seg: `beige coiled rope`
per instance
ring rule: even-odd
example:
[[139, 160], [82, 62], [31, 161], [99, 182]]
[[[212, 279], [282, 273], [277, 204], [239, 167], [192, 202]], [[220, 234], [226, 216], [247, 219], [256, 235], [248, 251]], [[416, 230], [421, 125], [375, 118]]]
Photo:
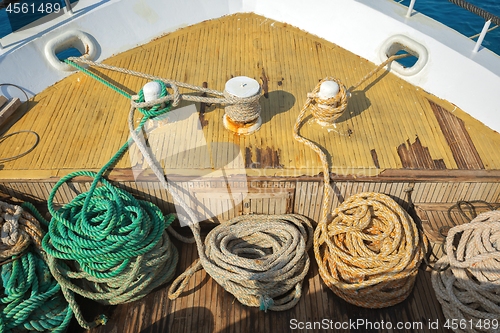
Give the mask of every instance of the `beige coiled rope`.
[[446, 238], [446, 255], [439, 259], [432, 274], [432, 284], [442, 308], [446, 319], [457, 320], [457, 328], [454, 332], [498, 332], [500, 328], [500, 211], [490, 211], [479, 215], [469, 223], [456, 226], [450, 229]]
[[320, 223], [316, 229], [314, 237], [314, 246], [315, 256], [319, 266], [319, 272], [325, 283], [336, 294], [350, 303], [367, 308], [380, 308], [394, 305], [404, 300], [412, 290], [421, 260], [425, 252], [425, 247], [421, 246], [419, 231], [412, 219], [394, 200], [384, 194], [372, 193], [361, 193], [350, 197], [332, 212], [327, 222]]
[[38, 221], [30, 214], [24, 211], [22, 207], [4, 202], [0, 202], [0, 223], [1, 227], [0, 254], [0, 262], [4, 262], [16, 255], [22, 255], [28, 248], [31, 243], [34, 243], [37, 248], [41, 248], [41, 243], [43, 235], [41, 227]]
[[[314, 251], [320, 274], [323, 280], [334, 293], [352, 304], [369, 308], [381, 308], [396, 304], [405, 299], [412, 290], [419, 265], [427, 250], [427, 241], [417, 228], [411, 217], [393, 200], [386, 195], [374, 193], [363, 193], [352, 196], [330, 214], [328, 212], [333, 193], [330, 183], [329, 163], [326, 155], [319, 146], [299, 134], [300, 127], [312, 102], [310, 97], [308, 98], [295, 123], [293, 134], [295, 139], [313, 149], [319, 156], [323, 167], [324, 193], [322, 207], [322, 215], [314, 234]], [[318, 91], [321, 81], [314, 90]], [[367, 80], [368, 74], [362, 81]]]
[[200, 235], [199, 224], [191, 225], [200, 258], [195, 264], [178, 277], [172, 284], [169, 291], [169, 299], [175, 299], [180, 295], [187, 285], [190, 278], [197, 270], [204, 268], [210, 276], [226, 290], [232, 294], [244, 305], [258, 307], [262, 310], [282, 311], [292, 308], [300, 299], [302, 292], [302, 282], [309, 269], [310, 261], [307, 251], [311, 247], [313, 228], [308, 219], [303, 216], [294, 214], [286, 215], [248, 215], [240, 216], [219, 225], [211, 230], [203, 242]]
[[261, 107], [259, 101], [261, 94], [261, 90], [260, 87], [257, 94], [251, 97], [239, 98], [229, 93], [225, 90], [223, 94], [225, 98], [236, 103], [232, 104], [228, 104], [225, 108], [225, 113], [234, 121], [242, 123], [248, 123], [253, 121], [257, 119], [260, 115], [261, 111]]

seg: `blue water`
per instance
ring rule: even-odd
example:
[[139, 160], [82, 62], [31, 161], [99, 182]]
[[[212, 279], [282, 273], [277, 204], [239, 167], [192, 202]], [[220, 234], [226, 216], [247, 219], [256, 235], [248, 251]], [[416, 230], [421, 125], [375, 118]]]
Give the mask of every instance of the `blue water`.
[[[416, 0], [414, 10], [424, 14], [452, 28], [466, 36], [470, 37], [480, 33], [485, 23], [484, 19], [446, 0]], [[500, 27], [499, 27], [487, 33], [482, 45], [483, 46], [500, 55]], [[500, 0], [465, 0], [468, 2], [487, 11], [495, 16], [500, 17]], [[410, 4], [410, 0], [404, 0], [400, 2], [407, 7]], [[490, 28], [495, 26], [492, 22]]]
[[[471, 13], [464, 9], [451, 3], [446, 0], [417, 0], [414, 9], [443, 23], [458, 31], [464, 35], [469, 37], [479, 33], [484, 25], [484, 19]], [[16, 30], [20, 27], [33, 21], [40, 17], [39, 15], [25, 15], [21, 19], [17, 18], [8, 17], [5, 9], [0, 9], [0, 38], [7, 35]], [[486, 37], [482, 45], [487, 48], [500, 55], [500, 27], [487, 33]], [[500, 0], [467, 0], [471, 3], [499, 17], [500, 17]], [[39, 4], [48, 0], [25, 0], [22, 2], [27, 2]], [[401, 3], [408, 6], [411, 0], [403, 0]], [[61, 1], [62, 8], [65, 1]], [[72, 3], [78, 0], [71, 0]]]
[[[54, 9], [54, 5], [58, 5], [58, 10], [61, 15], [64, 13], [65, 4], [65, 0], [21, 0], [18, 6], [24, 5], [24, 13], [12, 13], [13, 8], [11, 6], [11, 12], [7, 12], [7, 8], [0, 9], [0, 38], [1, 38], [13, 32], [21, 29], [25, 26], [47, 15], [47, 12], [50, 8], [50, 14]], [[0, 8], [6, 6], [5, 4], [2, 6], [2, 0], [0, 0]], [[79, 1], [77, 0], [70, 0], [70, 4]]]

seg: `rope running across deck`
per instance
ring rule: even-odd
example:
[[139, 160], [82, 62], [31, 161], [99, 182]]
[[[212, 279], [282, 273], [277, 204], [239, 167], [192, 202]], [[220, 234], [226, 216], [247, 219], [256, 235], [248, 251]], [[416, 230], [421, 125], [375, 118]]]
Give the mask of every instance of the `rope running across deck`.
[[[357, 82], [356, 84], [348, 89], [337, 79], [332, 77], [328, 77], [320, 81], [313, 90], [312, 92], [307, 94], [307, 99], [303, 109], [309, 109], [315, 119], [324, 125], [332, 125], [343, 113], [346, 110], [350, 96], [352, 91], [357, 88], [387, 65], [393, 61], [405, 58], [411, 56], [411, 54], [400, 54], [391, 56]], [[318, 95], [322, 83], [327, 81], [333, 81], [337, 83], [339, 88], [339, 91], [336, 96], [327, 99], [323, 99]]]
[[[419, 265], [427, 250], [427, 241], [417, 228], [411, 217], [396, 202], [386, 195], [375, 193], [363, 193], [354, 195], [344, 202], [332, 212], [328, 213], [333, 196], [333, 191], [330, 185], [330, 174], [327, 156], [319, 146], [300, 135], [299, 130], [312, 103], [311, 98], [308, 98], [298, 117], [293, 130], [294, 138], [309, 147], [319, 155], [323, 169], [324, 193], [322, 205], [322, 215], [314, 234], [314, 252], [322, 279], [333, 292], [350, 303], [367, 308], [380, 308], [397, 304], [406, 298], [412, 290]], [[371, 76], [390, 60], [397, 58], [391, 57], [359, 82], [355, 88]], [[320, 83], [313, 91], [318, 91]]]
[[72, 318], [73, 314], [61, 291], [61, 287], [51, 275], [46, 262], [46, 256], [41, 247], [43, 233], [38, 221], [19, 206], [9, 204], [4, 202], [0, 202], [0, 224], [1, 228], [0, 247], [0, 272], [2, 280], [0, 304], [0, 332], [38, 331], [65, 332]]
[[[256, 95], [242, 98], [232, 95], [226, 91], [222, 92], [185, 83], [139, 72], [95, 62], [85, 59], [75, 57], [71, 57], [65, 62], [85, 72], [86, 70], [80, 66], [76, 65], [76, 63], [84, 64], [93, 66], [150, 80], [163, 82], [165, 85], [173, 90], [172, 94], [166, 95], [159, 99], [149, 102], [137, 103], [133, 105], [138, 108], [144, 108], [151, 107], [159, 103], [171, 101], [174, 108], [182, 100], [212, 104], [226, 104], [225, 112], [232, 120], [243, 123], [247, 123], [253, 121], [259, 117], [261, 110], [259, 102], [261, 95], [260, 88]], [[179, 87], [201, 92], [207, 94], [213, 95], [219, 97], [207, 97], [195, 95], [180, 94]], [[109, 85], [109, 83], [99, 78], [102, 83]], [[87, 71], [89, 75], [94, 74]]]
[[[311, 245], [312, 226], [306, 218], [298, 215], [283, 215], [271, 216], [249, 215], [235, 218], [214, 228], [203, 243], [198, 223], [189, 223], [200, 257], [199, 261], [175, 280], [169, 290], [169, 299], [175, 299], [182, 293], [192, 275], [202, 267], [224, 288], [231, 293], [242, 303], [249, 306], [259, 306], [263, 311], [268, 309], [278, 311], [292, 308], [301, 297], [301, 283], [309, 268], [309, 258], [307, 252]], [[133, 139], [162, 186], [170, 192], [173, 198], [184, 210], [191, 221], [197, 221], [196, 215], [177, 192], [177, 190], [166, 181], [160, 165], [152, 157], [136, 132], [132, 131], [134, 109], [143, 105], [133, 101], [129, 117], [129, 127]], [[295, 265], [286, 265], [287, 260], [292, 260]], [[249, 254], [256, 258], [244, 258]]]
[[435, 268], [432, 272], [432, 284], [439, 302], [447, 319], [456, 320], [458, 324], [455, 332], [497, 332], [500, 327], [500, 210], [481, 213], [469, 223], [456, 226], [450, 229], [446, 238], [446, 254], [436, 263]]
[[[198, 223], [190, 224], [200, 256], [199, 261], [174, 281], [169, 291], [169, 297], [173, 299], [180, 295], [193, 274], [202, 267], [224, 288], [237, 297], [240, 302], [249, 306], [258, 306], [263, 310], [284, 310], [293, 307], [301, 297], [301, 283], [308, 271], [310, 262], [307, 251], [311, 246], [313, 229], [308, 219], [298, 215], [282, 215], [268, 216], [253, 215], [238, 217], [213, 229], [203, 243]], [[243, 104], [242, 107], [258, 103], [259, 94], [248, 98], [237, 98], [228, 94], [160, 78], [145, 74], [77, 59], [69, 59], [96, 66], [162, 82], [174, 90], [173, 96], [169, 95], [147, 103], [132, 97], [128, 121], [130, 135], [161, 184], [170, 192], [173, 198], [184, 210], [191, 221], [197, 220], [195, 214], [171, 185], [166, 181], [161, 166], [150, 154], [134, 126], [134, 110], [155, 106], [167, 101], [173, 101], [174, 106], [182, 99], [201, 102], [231, 104]], [[216, 95], [225, 95], [226, 99], [221, 99], [179, 94], [178, 86]], [[70, 61], [69, 63], [109, 86], [112, 85]], [[111, 87], [123, 94], [117, 87]]]
[[[51, 272], [57, 280], [80, 325], [87, 329], [106, 323], [106, 317], [101, 317], [92, 322], [86, 322], [75, 300], [75, 293], [104, 304], [118, 304], [137, 300], [173, 277], [178, 259], [177, 250], [171, 242], [166, 231], [175, 216], [165, 217], [158, 207], [149, 202], [136, 199], [128, 192], [114, 186], [104, 178], [104, 174], [114, 165], [133, 141], [130, 138], [98, 173], [87, 171], [78, 171], [61, 178], [56, 184], [49, 195], [48, 206], [52, 218], [48, 226], [49, 230], [42, 243], [43, 247], [48, 254], [48, 261]], [[54, 206], [55, 195], [62, 186], [74, 178], [80, 176], [91, 177], [93, 181], [88, 191], [77, 195], [73, 200], [59, 209]], [[162, 109], [157, 105], [149, 109], [139, 109], [144, 115], [137, 129], [132, 127], [132, 131], [140, 131], [147, 120], [168, 111], [170, 106]], [[139, 102], [144, 100], [142, 92], [139, 93]], [[165, 85], [163, 85], [163, 95], [167, 94]]]
[[[174, 300], [182, 293], [192, 275], [202, 267], [221, 285], [242, 303], [249, 306], [258, 306], [263, 310], [273, 310], [278, 311], [292, 308], [301, 297], [301, 283], [307, 273], [310, 263], [307, 251], [311, 246], [312, 226], [306, 218], [298, 215], [283, 215], [269, 216], [251, 215], [236, 218], [213, 229], [203, 243], [198, 224], [190, 224], [200, 256], [199, 261], [175, 280], [169, 291], [169, 297]], [[169, 85], [174, 91], [173, 97], [163, 97], [147, 103], [132, 98], [128, 121], [131, 136], [159, 181], [171, 194], [173, 198], [185, 211], [191, 221], [197, 220], [195, 214], [171, 185], [166, 181], [161, 166], [150, 154], [133, 125], [134, 113], [135, 109], [150, 107], [172, 99], [174, 107], [181, 99], [203, 102], [218, 103], [240, 103], [242, 99], [231, 97], [224, 99], [218, 99], [178, 94], [178, 86], [184, 87], [217, 95], [222, 93], [208, 89], [197, 87], [140, 73], [91, 62], [84, 62], [104, 68], [159, 81]], [[255, 96], [243, 101], [257, 100]]]

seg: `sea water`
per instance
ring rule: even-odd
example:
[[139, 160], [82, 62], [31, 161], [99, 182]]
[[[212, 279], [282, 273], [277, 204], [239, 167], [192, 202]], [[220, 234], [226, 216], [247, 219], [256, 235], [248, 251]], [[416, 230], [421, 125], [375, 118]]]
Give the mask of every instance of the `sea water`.
[[[454, 29], [467, 37], [471, 37], [480, 33], [483, 28], [485, 21], [482, 17], [476, 15], [446, 0], [416, 0], [414, 10], [430, 17]], [[500, 26], [488, 32], [482, 44], [482, 46], [487, 48], [499, 55], [500, 55]], [[500, 0], [465, 0], [468, 2], [500, 18]], [[396, 0], [406, 6], [409, 6], [411, 0]], [[495, 26], [492, 22], [490, 29]], [[478, 40], [477, 37], [473, 39]]]
[[[446, 0], [417, 0], [414, 9], [456, 30], [466, 36], [470, 37], [480, 33], [484, 24], [485, 20], [477, 15], [473, 14], [462, 8], [453, 4]], [[35, 18], [31, 16], [26, 16], [26, 22], [18, 22], [13, 23], [14, 27], [11, 27], [5, 8], [0, 10], [0, 39], [23, 25], [28, 24]], [[487, 48], [500, 55], [500, 27], [487, 33], [482, 45]], [[467, 0], [471, 3], [499, 17], [500, 17], [500, 0]], [[411, 0], [395, 0], [407, 6], [408, 6]], [[28, 0], [31, 2], [38, 3], [47, 2], [47, 0]], [[63, 0], [60, 7], [65, 5]], [[0, 8], [3, 2], [0, 0]], [[76, 0], [70, 1], [75, 3]], [[493, 23], [490, 27], [494, 27]]]

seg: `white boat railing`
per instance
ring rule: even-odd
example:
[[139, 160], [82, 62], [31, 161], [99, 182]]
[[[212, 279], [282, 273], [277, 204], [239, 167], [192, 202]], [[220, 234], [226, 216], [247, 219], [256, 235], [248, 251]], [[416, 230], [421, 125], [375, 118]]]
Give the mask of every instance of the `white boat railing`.
[[[468, 11], [485, 19], [484, 25], [480, 33], [469, 38], [478, 37], [474, 48], [472, 53], [477, 53], [487, 33], [500, 25], [500, 18], [479, 7], [476, 6], [463, 0], [447, 0], [452, 3], [467, 10]], [[416, 0], [411, 0], [405, 17], [409, 18], [412, 16], [413, 10]], [[492, 22], [496, 24], [496, 26], [490, 29], [489, 28]], [[401, 0], [399, 3], [403, 2]]]

